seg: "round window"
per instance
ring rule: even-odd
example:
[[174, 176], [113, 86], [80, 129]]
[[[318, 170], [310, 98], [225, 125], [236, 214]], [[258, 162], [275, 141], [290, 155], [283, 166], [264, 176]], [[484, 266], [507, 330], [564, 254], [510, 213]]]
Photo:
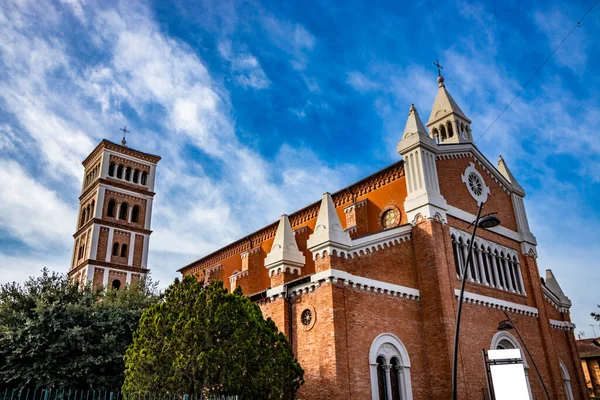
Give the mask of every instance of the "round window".
[[471, 162], [461, 177], [463, 182], [466, 186], [468, 190], [470, 195], [475, 199], [478, 205], [485, 203], [490, 193], [490, 189], [486, 184], [480, 172], [476, 169], [474, 164]]
[[301, 317], [301, 321], [304, 326], [308, 326], [311, 324], [312, 320], [312, 314], [311, 310], [307, 309], [306, 309], [302, 312]]
[[397, 207], [393, 207], [386, 210], [382, 215], [381, 220], [381, 224], [384, 229], [392, 228], [397, 226], [400, 221], [400, 212]]
[[480, 196], [483, 190], [483, 185], [480, 179], [475, 173], [470, 173], [468, 179], [468, 183], [471, 190], [476, 196]]

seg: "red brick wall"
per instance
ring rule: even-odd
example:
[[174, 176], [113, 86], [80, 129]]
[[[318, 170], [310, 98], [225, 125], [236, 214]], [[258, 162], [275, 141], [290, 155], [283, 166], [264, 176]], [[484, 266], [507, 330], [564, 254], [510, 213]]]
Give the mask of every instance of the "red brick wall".
[[105, 261], [106, 259], [106, 255], [108, 243], [109, 229], [104, 227], [100, 227], [99, 237], [98, 242], [97, 253], [96, 260]]
[[136, 234], [135, 236], [135, 240], [134, 244], [135, 246], [134, 250], [133, 265], [135, 267], [141, 267], [143, 253], [144, 237], [143, 235]]
[[[103, 217], [102, 218], [108, 221], [117, 222], [124, 225], [140, 228], [144, 228], [146, 208], [146, 200], [141, 198], [123, 194], [106, 188], [102, 213]], [[118, 205], [126, 202], [128, 206], [127, 219], [128, 219], [132, 208], [136, 205], [140, 207], [140, 210], [137, 223], [132, 222], [128, 222], [125, 220], [117, 219], [119, 210], [118, 209]], [[112, 200], [116, 201], [115, 212], [115, 217], [108, 217], [108, 203]]]
[[105, 272], [103, 268], [99, 268], [95, 267], [94, 270], [93, 282], [92, 284], [94, 289], [96, 289], [101, 288], [103, 283], [104, 273]]

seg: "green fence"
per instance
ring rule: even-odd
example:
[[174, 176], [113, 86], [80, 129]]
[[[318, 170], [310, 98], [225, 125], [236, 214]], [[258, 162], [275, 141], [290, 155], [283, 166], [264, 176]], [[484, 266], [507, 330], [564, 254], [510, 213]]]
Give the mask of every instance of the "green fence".
[[93, 390], [76, 390], [54, 389], [10, 389], [6, 388], [0, 392], [0, 400], [240, 400], [239, 396], [199, 395], [192, 394], [154, 393], [129, 393]]

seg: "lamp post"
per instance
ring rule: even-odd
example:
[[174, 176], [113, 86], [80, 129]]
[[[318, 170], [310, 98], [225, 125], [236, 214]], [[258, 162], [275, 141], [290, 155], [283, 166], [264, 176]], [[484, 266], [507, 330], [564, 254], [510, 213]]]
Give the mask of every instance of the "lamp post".
[[480, 218], [484, 202], [481, 202], [477, 215], [476, 220], [469, 225], [469, 227], [473, 224], [473, 232], [468, 246], [467, 259], [465, 267], [462, 271], [461, 280], [461, 288], [458, 303], [458, 307], [456, 319], [453, 356], [452, 381], [452, 399], [457, 400], [457, 377], [458, 349], [460, 326], [461, 317], [465, 286], [467, 272], [472, 262], [472, 252], [473, 244], [478, 226], [486, 229], [494, 227], [500, 224], [500, 220], [491, 213]]
[[509, 316], [506, 311], [504, 311], [505, 317], [506, 315], [507, 320], [501, 321], [497, 329], [501, 331], [507, 330], [514, 329], [517, 334], [527, 353], [536, 372], [541, 383], [548, 400], [550, 400], [549, 394], [538, 369], [533, 358], [526, 345], [524, 341], [516, 327], [516, 326]]

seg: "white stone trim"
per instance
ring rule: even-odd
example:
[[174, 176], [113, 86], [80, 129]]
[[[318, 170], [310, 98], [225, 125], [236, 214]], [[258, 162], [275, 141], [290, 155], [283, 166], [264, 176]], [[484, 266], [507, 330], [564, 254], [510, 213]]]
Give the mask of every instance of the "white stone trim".
[[132, 266], [133, 264], [134, 250], [135, 241], [135, 237], [136, 233], [134, 232], [130, 232], [130, 240], [129, 247], [128, 252], [129, 250], [128, 257], [128, 262], [127, 264], [128, 266]]
[[323, 257], [325, 252], [331, 256], [335, 250], [337, 255], [346, 258], [352, 258], [361, 256], [370, 253], [385, 249], [411, 240], [412, 229], [412, 225], [407, 224], [394, 228], [381, 231], [376, 233], [351, 240], [351, 244], [349, 248], [344, 248], [340, 246], [331, 245], [320, 248], [313, 252], [313, 259], [317, 259], [317, 257]]
[[562, 321], [551, 319], [549, 319], [549, 320], [551, 327], [558, 329], [565, 330], [573, 331], [576, 327], [577, 326], [573, 323], [568, 321]]
[[[467, 303], [483, 305], [492, 308], [497, 308], [502, 310], [509, 311], [528, 316], [538, 317], [538, 309], [533, 307], [487, 296], [477, 294], [466, 291], [464, 293], [464, 301]], [[455, 296], [458, 298], [460, 294], [460, 290], [455, 288]]]
[[[377, 280], [354, 275], [340, 270], [331, 269], [311, 275], [311, 281], [302, 285], [294, 286], [291, 293], [294, 295], [301, 295], [312, 291], [323, 284], [327, 284], [336, 283], [340, 281], [345, 285], [363, 291], [388, 295], [393, 297], [404, 298], [418, 301], [420, 297], [420, 290]], [[286, 293], [286, 285], [281, 285], [267, 290], [267, 297], [274, 299], [278, 295]]]
[[[387, 366], [392, 358], [397, 358], [399, 362], [398, 378], [399, 378], [398, 386], [400, 393], [400, 398], [404, 400], [413, 400], [410, 372], [410, 359], [406, 348], [399, 338], [393, 334], [389, 333], [385, 333], [377, 336], [373, 341], [370, 347], [369, 358], [370, 376], [373, 400], [379, 400], [377, 365], [377, 357], [382, 356], [386, 361]], [[388, 398], [392, 399], [391, 384], [388, 384]], [[389, 383], [389, 372], [387, 376]]]
[[112, 227], [107, 227], [109, 230], [108, 238], [107, 243], [106, 257], [105, 261], [109, 262], [111, 261], [112, 251], [112, 246], [114, 238], [114, 228]]
[[125, 154], [108, 149], [104, 149], [104, 152], [110, 154], [114, 155], [114, 156], [129, 160], [137, 163], [145, 165], [149, 167], [155, 166], [156, 164], [136, 157]]
[[[153, 198], [152, 196], [120, 188], [120, 187], [113, 186], [109, 184], [104, 184], [102, 183], [98, 186], [103, 187], [104, 187], [111, 190], [112, 191], [120, 193], [126, 195], [147, 200], [147, 201], [151, 201]], [[118, 178], [114, 178], [117, 179], [118, 181]]]
[[[448, 205], [447, 214], [464, 221], [464, 222], [471, 223], [476, 220], [476, 215], [472, 214], [468, 212], [455, 207], [451, 205]], [[502, 226], [495, 227], [486, 229], [488, 230], [518, 242], [523, 242], [524, 240], [522, 235], [512, 230], [506, 228]]]
[[551, 306], [552, 306], [557, 310], [562, 313], [570, 313], [570, 309], [561, 305], [560, 301], [556, 295], [548, 288], [543, 284], [542, 285], [544, 299], [549, 302]]
[[107, 287], [108, 285], [109, 273], [110, 269], [108, 268], [103, 268], [104, 271], [103, 276], [103, 281], [102, 283], [103, 287]]
[[92, 227], [92, 236], [90, 246], [89, 258], [93, 260], [95, 260], [97, 256], [97, 252], [100, 228], [101, 227], [97, 224], [93, 224]]
[[248, 270], [240, 270], [242, 271], [237, 271], [232, 274], [229, 278], [230, 284], [231, 285], [239, 278], [246, 276], [248, 276], [249, 273]]
[[143, 240], [142, 255], [141, 268], [146, 269], [147, 269], [148, 261], [148, 253], [149, 245], [150, 235], [147, 235], [143, 234]]

